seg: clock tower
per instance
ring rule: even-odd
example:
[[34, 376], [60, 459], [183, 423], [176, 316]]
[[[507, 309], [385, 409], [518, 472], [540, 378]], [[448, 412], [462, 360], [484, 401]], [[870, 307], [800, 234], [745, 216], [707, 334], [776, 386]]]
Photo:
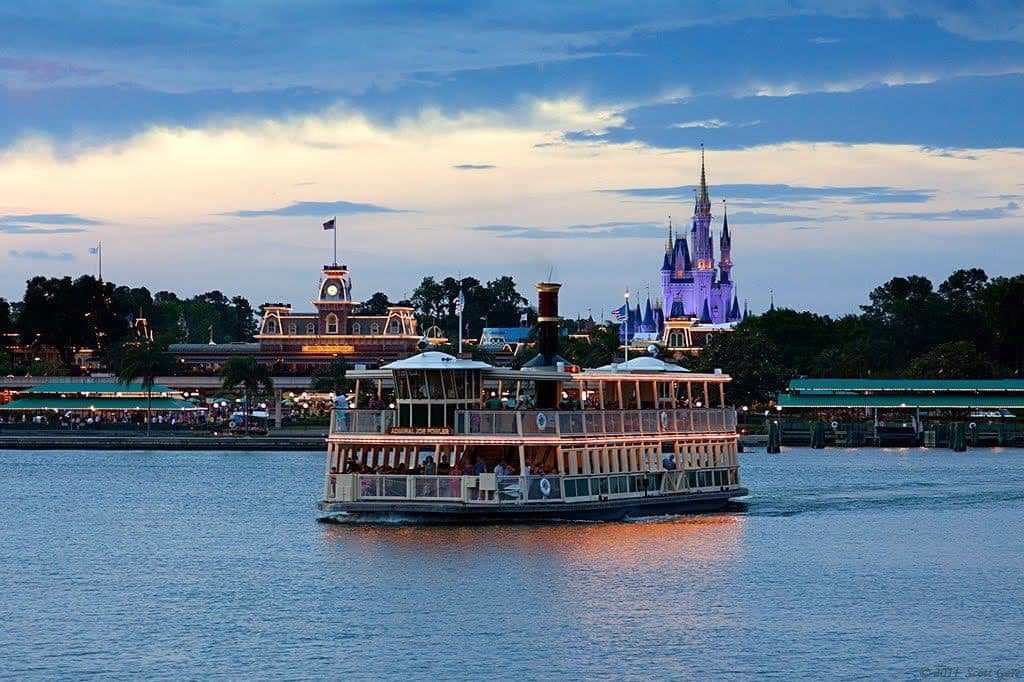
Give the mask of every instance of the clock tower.
[[318, 289], [318, 298], [312, 302], [318, 312], [320, 334], [332, 335], [346, 334], [347, 322], [352, 307], [356, 305], [351, 298], [351, 279], [346, 266], [342, 265], [324, 265]]

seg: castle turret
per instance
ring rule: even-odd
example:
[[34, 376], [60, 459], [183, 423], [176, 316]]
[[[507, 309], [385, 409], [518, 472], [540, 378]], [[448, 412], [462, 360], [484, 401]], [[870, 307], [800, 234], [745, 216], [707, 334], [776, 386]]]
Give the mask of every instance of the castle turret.
[[731, 270], [732, 266], [731, 255], [731, 237], [728, 224], [727, 209], [725, 201], [723, 199], [723, 222], [722, 231], [720, 239], [720, 255], [719, 268], [721, 275], [721, 282], [726, 283], [731, 282]]

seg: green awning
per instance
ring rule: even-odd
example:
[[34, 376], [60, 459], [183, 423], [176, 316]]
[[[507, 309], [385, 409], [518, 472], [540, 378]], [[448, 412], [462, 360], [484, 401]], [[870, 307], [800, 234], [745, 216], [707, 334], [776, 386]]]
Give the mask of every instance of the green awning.
[[[0, 410], [41, 411], [77, 411], [106, 410], [146, 410], [148, 401], [144, 398], [69, 398], [33, 396], [16, 399], [5, 405], [0, 405]], [[193, 411], [199, 408], [187, 401], [170, 398], [154, 397], [152, 401], [152, 409], [160, 411]]]
[[798, 393], [819, 392], [833, 393], [838, 392], [878, 392], [882, 391], [908, 393], [919, 392], [1018, 392], [1024, 395], [1024, 380], [1014, 379], [982, 379], [960, 380], [925, 379], [818, 379], [799, 378], [790, 380], [789, 391]]
[[981, 395], [957, 393], [937, 395], [906, 393], [860, 394], [855, 393], [813, 394], [779, 394], [777, 403], [785, 409], [818, 408], [938, 408], [960, 409], [981, 408], [1024, 408], [1024, 395], [986, 394]]
[[[95, 394], [109, 394], [113, 396], [119, 393], [126, 394], [146, 394], [146, 388], [140, 383], [123, 384], [115, 382], [53, 382], [30, 387], [22, 392], [29, 394], [72, 394], [79, 395], [84, 393]], [[152, 391], [155, 396], [165, 393], [171, 394], [176, 392], [167, 386], [155, 384]]]

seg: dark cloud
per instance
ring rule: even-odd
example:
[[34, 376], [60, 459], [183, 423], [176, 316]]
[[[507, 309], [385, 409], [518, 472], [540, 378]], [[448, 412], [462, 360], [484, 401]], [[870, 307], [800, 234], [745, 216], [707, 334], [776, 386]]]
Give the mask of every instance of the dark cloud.
[[1015, 202], [1009, 202], [1003, 206], [973, 209], [955, 209], [946, 211], [916, 212], [877, 212], [868, 214], [870, 218], [878, 220], [899, 220], [942, 221], [973, 220], [983, 220], [1000, 219], [1016, 215], [1021, 205]]
[[[923, 203], [934, 197], [935, 189], [907, 189], [879, 186], [815, 187], [780, 184], [722, 184], [710, 186], [712, 193], [721, 198], [759, 201], [761, 206], [768, 202], [787, 202], [818, 201], [824, 199], [840, 199], [862, 204], [885, 203]], [[673, 201], [692, 201], [696, 185], [681, 185], [683, 186], [612, 189], [599, 191], [637, 197]]]
[[239, 210], [224, 214], [239, 217], [290, 216], [315, 217], [329, 217], [333, 215], [348, 215], [366, 213], [393, 213], [406, 211], [370, 204], [344, 201], [322, 202], [306, 201], [308, 202], [297, 202], [275, 209]]
[[62, 252], [58, 253], [39, 250], [10, 250], [8, 253], [9, 257], [13, 259], [44, 261], [57, 261], [68, 262], [76, 260], [74, 255], [68, 252]]
[[455, 165], [452, 167], [459, 170], [488, 170], [496, 168], [496, 166], [491, 164], [475, 164], [468, 163]]
[[50, 228], [31, 225], [8, 223], [0, 223], [0, 233], [11, 234], [63, 234], [84, 232], [86, 229], [79, 227], [66, 227]]
[[99, 221], [74, 214], [57, 213], [59, 214], [18, 214], [0, 215], [0, 223], [19, 222], [31, 223], [49, 225], [72, 225], [93, 226], [103, 224]]
[[666, 228], [658, 223], [647, 221], [636, 222], [622, 221], [587, 224], [576, 224], [561, 228], [548, 228], [512, 225], [482, 225], [469, 228], [474, 230], [494, 233], [505, 238], [540, 239], [619, 238], [663, 236]]

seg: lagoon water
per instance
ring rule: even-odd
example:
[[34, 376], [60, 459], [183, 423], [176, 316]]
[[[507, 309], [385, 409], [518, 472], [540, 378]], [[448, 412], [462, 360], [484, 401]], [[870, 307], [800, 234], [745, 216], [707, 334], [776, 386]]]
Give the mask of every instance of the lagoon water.
[[0, 452], [0, 675], [16, 677], [381, 679], [580, 678], [916, 678], [986, 673], [1024, 677], [1024, 451], [816, 451], [788, 449], [781, 455], [743, 454], [742, 480], [753, 492], [746, 505], [728, 513], [620, 523], [469, 528], [390, 526], [328, 526], [316, 524], [314, 508], [323, 470], [321, 453]]

